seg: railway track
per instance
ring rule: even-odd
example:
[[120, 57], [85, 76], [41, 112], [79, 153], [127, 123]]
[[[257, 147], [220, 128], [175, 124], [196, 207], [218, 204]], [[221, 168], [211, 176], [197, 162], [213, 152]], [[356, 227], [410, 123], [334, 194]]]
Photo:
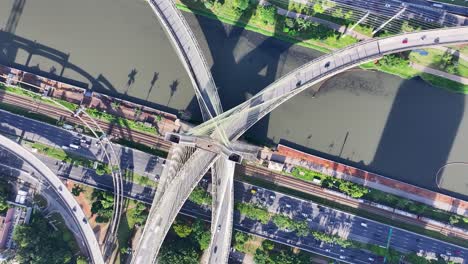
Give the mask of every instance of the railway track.
[[[101, 120], [95, 119], [96, 122], [106, 133], [114, 138], [121, 138], [154, 147], [155, 146], [159, 149], [166, 151], [170, 151], [171, 143], [164, 140], [160, 137], [156, 135], [152, 135], [137, 131]], [[42, 102], [33, 100], [20, 96], [7, 94], [0, 100], [5, 103], [14, 105], [28, 110], [34, 112], [41, 113], [56, 119], [64, 118], [69, 122], [79, 125], [82, 125], [80, 120], [74, 117], [67, 111], [58, 107]], [[92, 122], [85, 116], [81, 117], [87, 121]]]
[[[243, 167], [245, 175], [253, 176], [289, 188], [297, 190], [349, 206], [362, 209], [375, 214], [387, 216], [391, 219], [418, 226], [447, 235], [464, 239], [468, 239], [468, 234], [430, 223], [384, 210], [371, 205], [323, 191], [321, 187], [295, 178], [276, 173], [264, 168], [251, 165], [247, 165]], [[128, 128], [97, 119], [96, 122], [103, 130], [114, 138], [121, 138], [136, 142], [168, 152], [172, 144], [158, 136], [132, 130]], [[56, 119], [64, 118], [69, 122], [80, 125], [82, 124], [79, 119], [72, 116], [65, 110], [55, 106], [18, 95], [8, 94], [3, 94], [1, 98], [1, 102], [14, 105], [31, 111], [47, 115]], [[91, 121], [85, 117], [83, 117], [87, 121]]]

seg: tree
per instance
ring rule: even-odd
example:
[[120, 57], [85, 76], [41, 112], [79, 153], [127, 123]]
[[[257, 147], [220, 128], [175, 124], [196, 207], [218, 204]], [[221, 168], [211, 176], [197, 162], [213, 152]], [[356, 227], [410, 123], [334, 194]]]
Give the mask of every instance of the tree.
[[6, 212], [9, 207], [7, 200], [10, 192], [8, 183], [1, 181], [0, 182], [0, 213], [2, 213]]
[[79, 256], [76, 261], [76, 264], [87, 264], [89, 263], [87, 259], [88, 258], [82, 257], [84, 256]]
[[459, 223], [460, 219], [461, 218], [457, 215], [451, 215], [449, 219], [449, 221], [451, 225], [455, 225], [455, 224]]
[[192, 228], [192, 235], [195, 240], [199, 244], [200, 250], [204, 250], [208, 248], [211, 238], [211, 233], [205, 227], [204, 223], [198, 219], [193, 223]]
[[249, 0], [232, 0], [232, 3], [233, 7], [243, 12], [244, 11], [249, 7]]
[[71, 263], [73, 254], [67, 244], [63, 239], [60, 231], [56, 231], [49, 225], [45, 219], [37, 215], [33, 215], [30, 225], [20, 225], [16, 227], [13, 234], [13, 238], [17, 245], [16, 260], [21, 263], [48, 264], [56, 264]]
[[188, 237], [192, 232], [192, 227], [187, 224], [183, 223], [181, 223], [177, 222], [172, 225], [173, 229], [178, 236], [182, 238]]
[[80, 193], [84, 192], [84, 189], [80, 186], [78, 184], [74, 184], [74, 185], [71, 191], [74, 196], [79, 196], [80, 194]]
[[266, 239], [262, 242], [262, 249], [268, 251], [269, 251], [273, 250], [275, 245], [273, 241]]
[[234, 237], [234, 242], [233, 244], [235, 249], [241, 252], [245, 252], [245, 247], [244, 249], [245, 243], [247, 243], [249, 239], [250, 238], [248, 234], [241, 232], [235, 232]]
[[92, 196], [94, 200], [92, 204], [91, 211], [93, 215], [95, 214], [97, 215], [96, 220], [96, 222], [100, 223], [104, 223], [109, 221], [112, 216], [113, 211], [114, 197], [112, 193], [96, 190], [94, 190]]
[[174, 241], [171, 246], [166, 247], [162, 247], [160, 255], [157, 261], [162, 264], [198, 264], [199, 256], [194, 247], [190, 244], [183, 241]]
[[262, 248], [257, 248], [257, 249], [254, 256], [254, 260], [255, 264], [266, 264], [271, 263], [270, 257], [268, 252], [264, 250], [260, 249]]
[[106, 173], [106, 169], [107, 165], [100, 163], [99, 162], [98, 166], [97, 166], [95, 171], [97, 175], [101, 176], [105, 174]]
[[351, 11], [349, 11], [345, 13], [343, 18], [347, 20], [350, 20], [352, 18], [353, 12], [354, 11], [349, 10]]
[[338, 18], [343, 18], [344, 15], [342, 9], [340, 8], [335, 9], [332, 13], [332, 16]]
[[409, 25], [408, 21], [404, 21], [402, 24], [401, 28], [402, 32], [406, 33], [415, 31], [415, 29], [411, 26]]
[[212, 198], [210, 194], [202, 188], [197, 186], [190, 195], [189, 198], [189, 200], [199, 205], [210, 205], [212, 202]]
[[276, 6], [272, 5], [267, 5], [269, 6], [259, 6], [257, 10], [258, 10], [259, 14], [260, 17], [265, 24], [274, 25], [276, 20], [277, 10]]
[[148, 214], [148, 210], [145, 204], [139, 201], [137, 202], [132, 215], [135, 220], [135, 224], [136, 223], [140, 225], [143, 225], [146, 221]]
[[313, 9], [315, 13], [323, 13], [325, 11], [321, 3], [318, 2], [314, 4]]
[[283, 215], [277, 214], [272, 217], [272, 220], [279, 229], [285, 230], [287, 229], [291, 230], [294, 228], [293, 221], [288, 217]]
[[251, 204], [243, 203], [235, 203], [235, 208], [242, 214], [251, 219], [258, 220], [263, 224], [267, 224], [270, 219], [270, 215], [268, 211], [266, 209], [262, 207], [258, 207]]
[[298, 26], [298, 30], [301, 31], [305, 31], [312, 27], [314, 24], [314, 23], [308, 20], [302, 18], [298, 18], [297, 17], [296, 22]]
[[339, 189], [343, 192], [350, 196], [354, 198], [359, 198], [368, 193], [369, 190], [364, 186], [356, 184], [352, 182], [348, 181], [340, 181]]
[[285, 22], [285, 26], [290, 29], [293, 29], [295, 26], [295, 21], [291, 18], [286, 18], [284, 24]]

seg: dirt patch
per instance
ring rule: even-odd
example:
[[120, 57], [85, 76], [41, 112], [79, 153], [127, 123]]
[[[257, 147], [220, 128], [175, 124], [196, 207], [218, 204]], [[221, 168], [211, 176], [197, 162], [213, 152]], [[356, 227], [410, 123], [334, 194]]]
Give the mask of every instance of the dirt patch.
[[91, 209], [92, 200], [91, 195], [94, 189], [88, 186], [76, 183], [72, 181], [66, 181], [67, 188], [71, 191], [75, 184], [80, 186], [84, 191], [78, 196], [73, 196], [78, 203], [82, 209], [88, 220], [94, 232], [99, 244], [102, 244], [109, 224], [100, 224], [95, 222], [96, 215], [92, 216]]

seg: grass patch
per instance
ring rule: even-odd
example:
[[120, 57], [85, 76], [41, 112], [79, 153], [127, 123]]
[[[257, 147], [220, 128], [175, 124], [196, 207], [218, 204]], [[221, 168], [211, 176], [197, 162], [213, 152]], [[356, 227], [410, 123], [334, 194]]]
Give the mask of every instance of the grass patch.
[[156, 127], [152, 126], [147, 126], [142, 122], [140, 122], [123, 118], [107, 113], [94, 109], [86, 109], [85, 111], [92, 117], [98, 119], [124, 127], [146, 133], [153, 134], [158, 134], [158, 131]]
[[157, 183], [149, 178], [149, 177], [138, 174], [130, 170], [125, 170], [124, 177], [124, 179], [140, 185], [143, 186], [153, 187], [153, 188], [157, 187]]
[[[30, 147], [37, 149], [38, 152], [42, 154], [50, 157], [56, 159], [69, 163], [70, 163], [76, 166], [82, 166], [88, 168], [92, 168], [94, 164], [94, 161], [84, 158], [80, 156], [69, 153], [60, 148], [51, 147], [51, 146], [37, 142], [31, 143], [27, 142], [26, 144], [30, 145]], [[110, 173], [110, 169], [109, 171], [105, 171]], [[107, 165], [104, 166], [108, 167]]]
[[37, 101], [40, 101], [47, 104], [56, 106], [54, 105], [57, 105], [51, 101], [53, 101], [57, 102], [61, 104], [67, 108], [73, 111], [75, 111], [79, 106], [77, 105], [64, 100], [53, 98], [45, 98], [41, 95], [38, 93], [31, 91], [25, 89], [20, 87], [6, 86], [2, 84], [0, 84], [0, 89], [4, 90], [7, 93], [14, 94], [22, 96], [29, 97]]
[[236, 179], [258, 186], [290, 195], [307, 200], [332, 208], [347, 212], [355, 215], [400, 228], [437, 239], [465, 247], [468, 247], [468, 241], [458, 238], [445, 236], [438, 232], [424, 229], [424, 228], [405, 223], [399, 222], [380, 215], [368, 212], [361, 209], [355, 208], [337, 203], [333, 201], [302, 192], [285, 187], [277, 185], [271, 182], [258, 178], [247, 176], [236, 176]]
[[[202, 3], [189, 0], [184, 0], [183, 2], [177, 1], [176, 5], [181, 10], [204, 16], [213, 19], [220, 21], [224, 23], [244, 28], [251, 31], [259, 33], [266, 36], [271, 36], [291, 43], [310, 48], [326, 53], [330, 52], [332, 49], [344, 47], [349, 44], [350, 41], [358, 41], [351, 37], [340, 38], [338, 33], [334, 34], [329, 33], [330, 37], [322, 39], [303, 39], [303, 37], [307, 35], [292, 36], [281, 31], [276, 31], [272, 25], [265, 25], [256, 12], [256, 8], [250, 8], [241, 15], [233, 12], [233, 8], [226, 4], [207, 9]], [[318, 24], [322, 31], [327, 31], [334, 32], [334, 31]], [[277, 23], [283, 23], [284, 17], [278, 16], [278, 19]], [[246, 15], [246, 12], [250, 12], [253, 16]]]
[[292, 170], [291, 175], [294, 177], [302, 180], [311, 182], [315, 179], [319, 179], [321, 181], [328, 177], [328, 176], [325, 175], [319, 172], [314, 171], [299, 167], [296, 167]]
[[126, 139], [120, 138], [116, 140], [113, 140], [113, 142], [131, 148], [139, 150], [143, 152], [157, 156], [164, 158], [167, 158], [168, 153], [164, 151], [145, 145], [141, 143], [131, 141]]
[[464, 85], [464, 84], [447, 79], [437, 76], [425, 73], [421, 73], [420, 76], [423, 80], [429, 83], [434, 86], [449, 90], [450, 91], [458, 93], [467, 94], [468, 94], [468, 85]]
[[413, 78], [418, 76], [425, 81], [430, 84], [437, 87], [445, 89], [452, 92], [467, 94], [468, 92], [468, 86], [461, 83], [457, 82], [441, 77], [421, 72], [413, 68], [408, 65], [407, 66], [401, 65], [397, 66], [381, 65], [379, 63], [369, 62], [361, 65], [360, 64], [360, 68], [367, 70], [375, 70], [398, 76], [404, 79], [408, 79]]
[[[415, 63], [452, 74], [464, 77], [468, 77], [468, 62], [462, 59], [458, 59], [457, 57], [453, 55], [451, 56], [446, 54], [446, 51], [437, 49], [433, 49], [427, 48], [429, 49], [423, 49], [429, 53], [425, 57], [418, 52], [413, 51], [409, 55], [409, 60]], [[457, 65], [453, 67], [449, 67], [445, 66], [444, 61], [444, 56], [452, 58], [452, 59]]]

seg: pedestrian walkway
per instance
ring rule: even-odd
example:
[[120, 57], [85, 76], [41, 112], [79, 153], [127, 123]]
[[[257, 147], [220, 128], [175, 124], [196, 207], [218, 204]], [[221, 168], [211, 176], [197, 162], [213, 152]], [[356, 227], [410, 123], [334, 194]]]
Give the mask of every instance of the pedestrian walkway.
[[285, 157], [285, 163], [303, 167], [335, 177], [340, 178], [402, 197], [412, 200], [420, 202], [439, 209], [459, 214], [465, 216], [468, 214], [468, 202], [443, 194], [439, 193], [389, 178], [353, 167], [349, 166], [323, 158], [296, 150], [292, 148], [279, 144], [276, 152], [262, 151], [262, 158], [275, 154]]
[[441, 77], [466, 85], [468, 85], [468, 78], [459, 76], [435, 69], [425, 66], [411, 62], [410, 66], [422, 72], [423, 72]]

